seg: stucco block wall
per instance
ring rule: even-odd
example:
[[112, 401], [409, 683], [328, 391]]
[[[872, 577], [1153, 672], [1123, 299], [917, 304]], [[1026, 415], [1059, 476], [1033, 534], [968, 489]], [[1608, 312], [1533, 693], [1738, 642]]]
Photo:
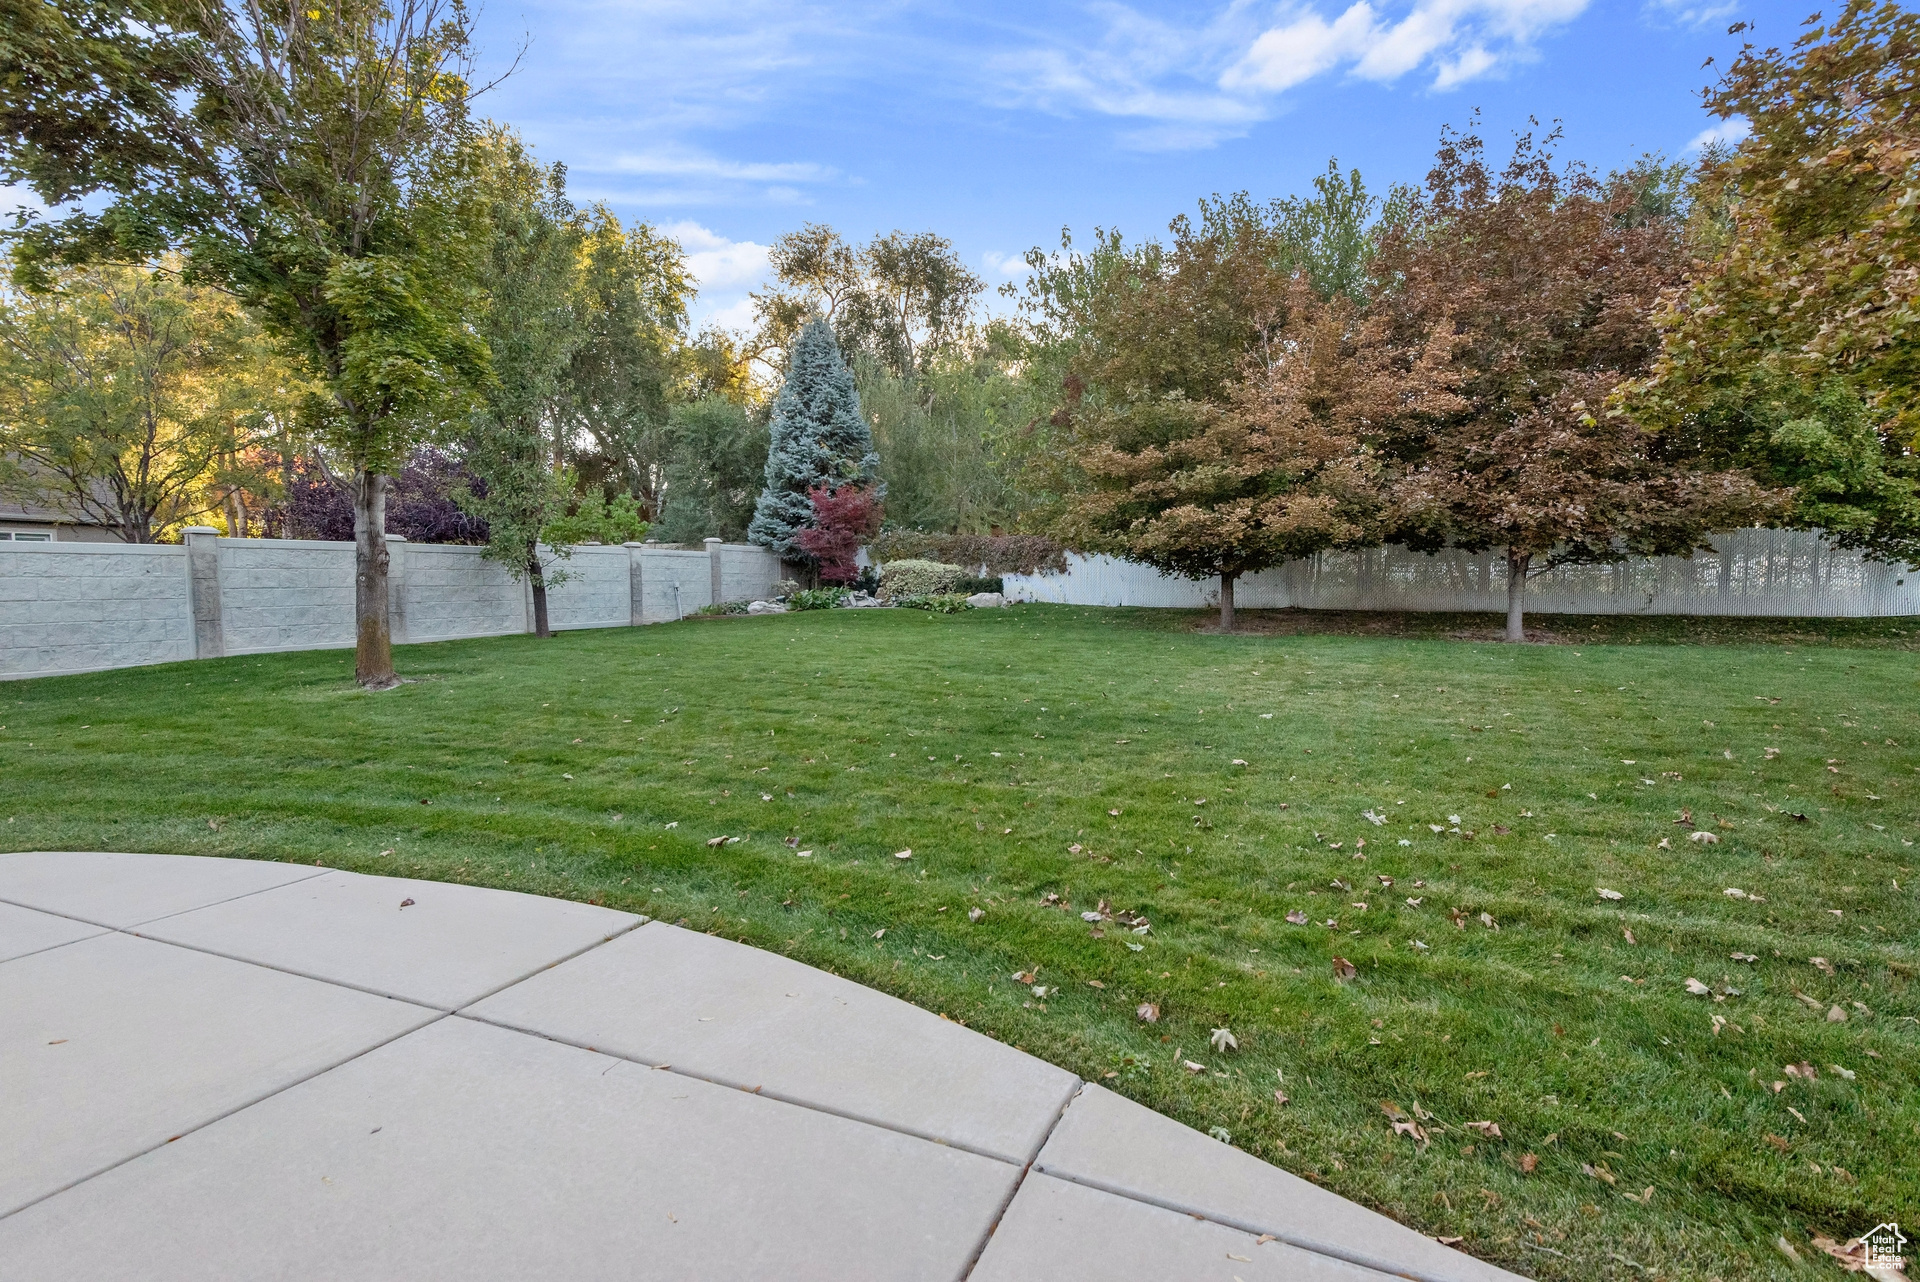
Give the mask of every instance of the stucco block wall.
[[749, 601], [768, 598], [777, 594], [782, 575], [782, 566], [778, 558], [765, 549], [749, 544], [721, 544], [722, 590], [720, 599], [724, 601]]
[[85, 543], [6, 543], [0, 543], [0, 676], [50, 675], [173, 661], [193, 657], [192, 624], [184, 547]]
[[218, 539], [219, 581], [225, 653], [238, 654], [348, 646], [354, 644], [354, 557], [352, 544], [300, 540]]
[[401, 602], [408, 642], [418, 642], [521, 633], [529, 628], [526, 588], [499, 563], [484, 557], [479, 547], [407, 544]]
[[630, 624], [630, 573], [632, 557], [626, 547], [582, 546], [574, 548], [571, 557], [556, 563], [567, 577], [548, 591], [549, 624], [554, 629], [623, 626]]
[[[56, 675], [203, 657], [351, 646], [354, 641], [354, 552], [351, 543], [220, 538], [211, 530], [195, 529], [184, 546], [0, 542], [0, 678]], [[710, 603], [717, 564], [726, 600], [746, 600], [773, 595], [781, 576], [779, 560], [756, 546], [710, 544], [698, 551], [649, 545], [581, 546], [557, 564], [566, 577], [549, 591], [549, 622], [557, 631], [670, 621]], [[397, 644], [528, 632], [533, 627], [529, 588], [476, 547], [414, 544], [390, 538], [392, 631]]]
[[640, 616], [644, 623], [671, 621], [694, 612], [711, 601], [711, 562], [708, 552], [660, 549], [643, 551], [641, 558], [642, 598]]

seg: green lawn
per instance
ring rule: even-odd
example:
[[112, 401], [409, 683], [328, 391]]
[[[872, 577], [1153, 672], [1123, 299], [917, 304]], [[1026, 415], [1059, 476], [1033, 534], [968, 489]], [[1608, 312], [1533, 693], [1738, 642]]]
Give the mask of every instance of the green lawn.
[[[1196, 634], [1192, 614], [1024, 607], [954, 616], [842, 611], [404, 648], [406, 686], [381, 696], [357, 693], [343, 652], [253, 657], [0, 686], [4, 847], [151, 850], [288, 859], [565, 895], [686, 922], [874, 984], [1065, 1066], [1493, 1261], [1545, 1279], [1808, 1277], [1809, 1234], [1846, 1238], [1887, 1219], [1920, 1224], [1920, 901], [1915, 894], [1920, 720], [1912, 620], [1767, 645], [1575, 644], [1518, 647], [1408, 637]], [[1081, 918], [1102, 905], [1146, 916], [1150, 931]], [[1390, 1111], [1416, 1122], [1426, 1141], [1394, 1131]], [[1230, 1028], [1237, 1052], [1209, 1046], [1216, 1028]], [[1718, 841], [1690, 841], [1682, 812]]]

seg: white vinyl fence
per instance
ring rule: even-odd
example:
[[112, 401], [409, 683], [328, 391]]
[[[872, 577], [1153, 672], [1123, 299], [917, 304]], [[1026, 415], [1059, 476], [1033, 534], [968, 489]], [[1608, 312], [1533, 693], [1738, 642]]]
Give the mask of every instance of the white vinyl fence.
[[[1715, 536], [1714, 550], [1686, 558], [1640, 558], [1609, 565], [1560, 567], [1529, 580], [1525, 604], [1529, 612], [1568, 614], [1675, 614], [1810, 617], [1920, 616], [1920, 574], [1902, 565], [1867, 562], [1858, 553], [1839, 550], [1816, 532], [1752, 529]], [[1327, 552], [1237, 580], [1235, 607], [1431, 611], [1505, 611], [1506, 569], [1503, 554], [1446, 551], [1431, 556], [1395, 546], [1356, 552]], [[1219, 580], [1194, 581], [1166, 576], [1149, 567], [1107, 557], [1069, 554], [1066, 574], [1004, 575], [1005, 590], [1011, 600], [1106, 606], [1217, 607]]]
[[[204, 657], [353, 646], [354, 556], [352, 543], [219, 538], [214, 530], [195, 528], [180, 545], [0, 541], [0, 679], [82, 672]], [[555, 630], [626, 626], [676, 620], [710, 603], [775, 595], [783, 572], [778, 558], [763, 548], [714, 540], [695, 550], [644, 544], [579, 546], [561, 565], [568, 578], [549, 590], [549, 618]], [[530, 632], [533, 626], [531, 591], [476, 547], [416, 544], [389, 535], [391, 625], [396, 644]]]

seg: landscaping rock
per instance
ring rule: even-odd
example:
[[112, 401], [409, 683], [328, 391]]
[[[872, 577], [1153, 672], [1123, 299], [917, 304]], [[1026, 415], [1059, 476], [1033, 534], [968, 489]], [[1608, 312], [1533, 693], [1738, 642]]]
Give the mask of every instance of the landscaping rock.
[[967, 597], [967, 604], [974, 608], [1002, 608], [1007, 604], [1003, 593], [993, 592], [973, 594]]
[[752, 615], [780, 614], [788, 612], [787, 607], [781, 604], [758, 600], [750, 603], [747, 607], [747, 614]]

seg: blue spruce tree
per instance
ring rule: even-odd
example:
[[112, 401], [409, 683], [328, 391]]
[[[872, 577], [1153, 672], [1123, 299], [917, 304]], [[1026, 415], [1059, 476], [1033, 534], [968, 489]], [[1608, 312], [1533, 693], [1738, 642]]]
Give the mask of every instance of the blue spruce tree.
[[843, 359], [830, 325], [815, 319], [801, 330], [789, 354], [787, 376], [772, 408], [765, 484], [749, 527], [749, 539], [789, 560], [809, 560], [808, 554], [795, 541], [796, 532], [811, 525], [814, 516], [808, 492], [819, 485], [835, 489], [850, 483], [872, 485], [879, 463], [868, 424], [862, 416], [853, 374]]

